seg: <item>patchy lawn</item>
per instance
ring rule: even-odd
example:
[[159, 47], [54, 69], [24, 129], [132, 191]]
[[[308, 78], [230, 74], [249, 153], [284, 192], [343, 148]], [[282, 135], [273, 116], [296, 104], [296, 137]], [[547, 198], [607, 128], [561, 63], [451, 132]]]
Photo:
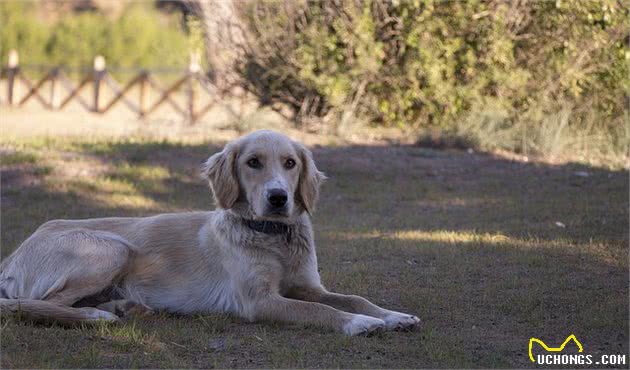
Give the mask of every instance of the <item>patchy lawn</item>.
[[[317, 328], [264, 323], [252, 324], [224, 315], [173, 316], [165, 314], [112, 326], [65, 328], [20, 322], [10, 317], [1, 317], [1, 368], [52, 368], [325, 367], [395, 368], [442, 367], [533, 367], [526, 350], [530, 336], [557, 347], [571, 332], [582, 342], [586, 354], [628, 354], [628, 171], [612, 171], [575, 165], [551, 165], [517, 162], [486, 155], [454, 151], [440, 151], [413, 146], [352, 146], [316, 146], [313, 151], [319, 167], [329, 176], [314, 221], [322, 277], [326, 286], [333, 291], [359, 294], [382, 306], [419, 315], [424, 326], [413, 332], [349, 338]], [[166, 140], [48, 139], [3, 140], [0, 146], [2, 173], [2, 256], [7, 256], [43, 222], [50, 219], [150, 215], [163, 212], [209, 209], [213, 207], [207, 186], [197, 176], [198, 163], [220, 148], [223, 142], [184, 143]]]

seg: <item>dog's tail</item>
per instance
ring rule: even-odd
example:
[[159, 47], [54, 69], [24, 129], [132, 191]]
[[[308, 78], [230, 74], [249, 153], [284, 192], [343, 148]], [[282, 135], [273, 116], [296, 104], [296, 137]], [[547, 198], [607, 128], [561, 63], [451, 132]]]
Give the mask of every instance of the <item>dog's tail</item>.
[[36, 321], [55, 322], [62, 324], [89, 323], [100, 321], [114, 322], [119, 320], [118, 316], [109, 312], [90, 307], [86, 307], [76, 308], [42, 300], [0, 298], [0, 315], [4, 316], [8, 313], [12, 313], [19, 318], [24, 318]]

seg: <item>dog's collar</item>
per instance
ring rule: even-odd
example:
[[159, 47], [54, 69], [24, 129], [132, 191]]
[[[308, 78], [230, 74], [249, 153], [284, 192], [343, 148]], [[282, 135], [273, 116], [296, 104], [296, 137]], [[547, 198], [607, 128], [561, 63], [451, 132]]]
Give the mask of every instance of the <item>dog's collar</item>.
[[243, 222], [246, 226], [255, 231], [267, 234], [275, 235], [282, 234], [286, 234], [288, 238], [290, 238], [291, 226], [287, 224], [281, 222], [267, 221], [259, 221], [248, 219], [242, 218]]

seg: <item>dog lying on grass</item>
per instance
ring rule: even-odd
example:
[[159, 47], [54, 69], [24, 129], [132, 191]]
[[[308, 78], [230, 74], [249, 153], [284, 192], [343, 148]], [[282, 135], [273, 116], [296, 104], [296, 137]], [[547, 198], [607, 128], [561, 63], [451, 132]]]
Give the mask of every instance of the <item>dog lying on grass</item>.
[[418, 317], [381, 308], [360, 297], [329, 292], [321, 285], [310, 217], [313, 211], [324, 175], [316, 168], [309, 150], [285, 136], [271, 131], [257, 131], [228, 144], [222, 151], [211, 156], [203, 166], [203, 173], [208, 179], [218, 208], [214, 211], [168, 214], [142, 218], [105, 218], [81, 220], [55, 220], [45, 223], [0, 265], [0, 309], [21, 312], [28, 317], [65, 323], [118, 320], [124, 314], [146, 314], [156, 310], [187, 314], [197, 312], [226, 312], [251, 320], [269, 320], [320, 325], [351, 335], [364, 334], [379, 330], [409, 329], [419, 323]]

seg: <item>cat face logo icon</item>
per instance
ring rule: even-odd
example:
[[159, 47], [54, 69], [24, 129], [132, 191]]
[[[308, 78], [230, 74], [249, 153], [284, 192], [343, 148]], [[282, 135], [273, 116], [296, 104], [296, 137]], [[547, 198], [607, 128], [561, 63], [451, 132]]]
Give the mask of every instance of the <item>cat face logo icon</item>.
[[581, 343], [577, 339], [574, 334], [569, 335], [565, 341], [558, 347], [550, 347], [546, 345], [543, 341], [537, 338], [530, 338], [528, 347], [529, 357], [531, 361], [535, 363], [535, 360], [532, 351], [533, 343], [538, 343], [545, 350], [549, 352], [559, 352], [563, 351], [566, 346], [572, 339], [578, 348], [578, 352], [583, 352], [583, 347]]

